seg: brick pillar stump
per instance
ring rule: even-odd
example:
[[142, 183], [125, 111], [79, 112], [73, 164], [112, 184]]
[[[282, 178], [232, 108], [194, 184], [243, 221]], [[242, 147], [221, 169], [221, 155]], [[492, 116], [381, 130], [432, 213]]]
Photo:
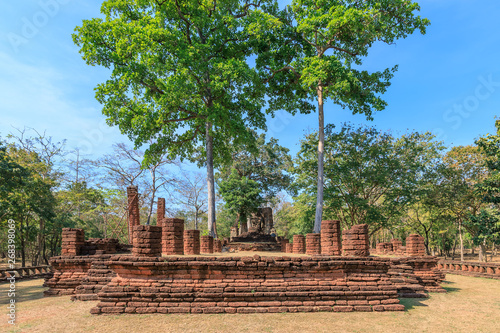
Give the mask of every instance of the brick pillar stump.
[[286, 243], [285, 245], [286, 253], [293, 253], [293, 243]]
[[406, 254], [409, 256], [424, 256], [426, 253], [425, 249], [424, 238], [421, 236], [417, 234], [410, 234], [406, 239]]
[[392, 239], [391, 242], [393, 247], [393, 251], [395, 252], [399, 252], [399, 251], [402, 246], [402, 241], [398, 239]]
[[162, 227], [157, 226], [145, 225], [134, 226], [133, 239], [133, 243], [132, 254], [136, 256], [145, 257], [157, 257], [161, 256], [161, 247]]
[[157, 207], [157, 226], [163, 226], [165, 215], [165, 198], [158, 198]]
[[317, 233], [310, 233], [306, 235], [306, 252], [308, 255], [312, 255], [321, 254], [321, 234]]
[[222, 251], [222, 243], [220, 239], [216, 239], [218, 240], [214, 240], [214, 252], [219, 253], [223, 252]]
[[166, 255], [184, 255], [184, 243], [183, 239], [184, 227], [184, 220], [180, 219], [172, 218], [164, 218], [162, 228], [162, 253]]
[[340, 226], [340, 220], [323, 220], [321, 226], [321, 254], [340, 256], [342, 249], [341, 235]]
[[75, 255], [81, 255], [81, 249], [84, 245], [85, 241], [85, 237], [83, 229], [71, 228], [62, 228], [62, 249], [61, 254], [62, 256]]
[[127, 186], [128, 209], [128, 224], [129, 240], [129, 244], [133, 244], [133, 237], [134, 227], [140, 225], [139, 204], [139, 195], [137, 186]]
[[342, 245], [343, 251], [345, 256], [355, 256], [360, 257], [369, 256], [369, 249], [368, 228], [368, 224], [361, 224], [359, 225], [354, 225], [351, 229], [343, 231], [342, 240], [343, 240]]
[[281, 249], [281, 253], [282, 252], [286, 253], [286, 246], [289, 242], [289, 240], [285, 238], [284, 238], [280, 240]]
[[184, 254], [189, 255], [196, 255], [200, 254], [200, 231], [198, 230], [185, 230], [184, 233]]
[[201, 236], [200, 252], [210, 254], [214, 252], [213, 249], [213, 237], [211, 236]]
[[305, 246], [305, 237], [302, 235], [294, 235], [293, 238], [293, 253], [298, 254], [304, 254], [306, 249]]

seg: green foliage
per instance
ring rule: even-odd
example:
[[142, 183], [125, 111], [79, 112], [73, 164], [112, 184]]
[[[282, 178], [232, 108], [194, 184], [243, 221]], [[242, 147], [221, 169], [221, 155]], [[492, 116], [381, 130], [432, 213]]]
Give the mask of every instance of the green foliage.
[[178, 157], [191, 159], [198, 143], [205, 143], [205, 127], [207, 123], [211, 124], [210, 134], [213, 138], [215, 147], [214, 164], [218, 165], [230, 159], [229, 141], [236, 146], [253, 138], [248, 128], [265, 128], [265, 118], [261, 110], [264, 103], [264, 90], [256, 72], [248, 63], [247, 58], [255, 52], [251, 40], [258, 38], [263, 30], [270, 30], [280, 22], [259, 7], [273, 6], [272, 1], [263, 1], [257, 5], [243, 1], [227, 0], [201, 4], [197, 1], [162, 1], [108, 0], [103, 2], [101, 10], [104, 17], [84, 21], [73, 36], [75, 42], [79, 47], [85, 61], [90, 65], [99, 65], [113, 70], [110, 79], [98, 86], [96, 96], [103, 105], [103, 113], [107, 116], [109, 125], [116, 125], [138, 146], [150, 144], [145, 157], [146, 164], [154, 160], [155, 156], [167, 150], [170, 158]]
[[266, 142], [266, 137], [264, 133], [257, 135], [254, 131], [255, 140], [248, 144], [235, 149], [232, 155], [232, 164], [220, 169], [220, 171], [217, 175], [219, 183], [230, 176], [233, 171], [236, 171], [240, 177], [245, 177], [257, 183], [259, 187], [261, 195], [266, 202], [274, 202], [278, 193], [283, 190], [289, 190], [292, 181], [292, 177], [288, 172], [292, 165], [292, 160], [289, 154], [289, 149], [283, 147], [278, 144], [278, 140], [273, 138]]
[[486, 209], [482, 209], [478, 215], [470, 215], [467, 220], [464, 221], [464, 225], [466, 226], [468, 230], [474, 230], [472, 239], [475, 245], [480, 245], [489, 243], [496, 244], [500, 244], [500, 216], [498, 210]]
[[[371, 232], [398, 222], [405, 207], [419, 198], [419, 191], [432, 173], [440, 156], [440, 152], [443, 148], [440, 143], [433, 141], [433, 136], [428, 133], [408, 133], [398, 138], [389, 133], [383, 133], [372, 127], [356, 127], [346, 124], [338, 131], [334, 133], [332, 125], [328, 127], [325, 142], [325, 219], [338, 218], [348, 227], [354, 224], [366, 223], [370, 225]], [[312, 207], [313, 199], [316, 193], [314, 171], [317, 167], [316, 146], [318, 137], [314, 133], [307, 136], [301, 143], [301, 148], [295, 160], [295, 172], [297, 179], [295, 186], [302, 190], [301, 200], [310, 202], [309, 207]]]
[[237, 219], [242, 218], [242, 221], [246, 221], [246, 217], [250, 214], [257, 211], [258, 207], [262, 204], [263, 200], [260, 194], [259, 183], [244, 176], [240, 176], [237, 171], [233, 169], [230, 175], [225, 179], [219, 183], [219, 191], [226, 204], [226, 208], [232, 213], [237, 215]]

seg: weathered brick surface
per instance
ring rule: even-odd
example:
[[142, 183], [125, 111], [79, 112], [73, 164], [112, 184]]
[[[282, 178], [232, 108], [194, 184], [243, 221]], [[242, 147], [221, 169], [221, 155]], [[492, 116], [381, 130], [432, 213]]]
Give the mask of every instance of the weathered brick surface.
[[215, 239], [213, 245], [214, 243], [214, 253], [221, 253], [222, 251], [222, 241], [219, 239]]
[[140, 225], [139, 204], [139, 195], [137, 186], [127, 186], [128, 209], [128, 223], [129, 243], [132, 244], [133, 242], [133, 237], [134, 227]]
[[59, 257], [53, 257], [48, 261], [52, 267], [53, 276], [45, 279], [44, 286], [50, 288], [44, 292], [44, 296], [50, 296], [73, 295], [77, 287], [81, 285], [83, 279], [87, 276], [87, 272], [91, 266], [95, 256], [61, 256]]
[[81, 250], [85, 243], [85, 237], [83, 229], [69, 228], [62, 228], [62, 247], [61, 254], [64, 256], [76, 256], [81, 254]]
[[161, 256], [162, 227], [157, 226], [145, 225], [134, 226], [133, 239], [133, 243], [132, 254], [136, 256], [147, 257], [154, 257]]
[[476, 277], [481, 277], [495, 279], [500, 280], [500, 263], [469, 262], [463, 261], [465, 262], [450, 260], [440, 260], [438, 263], [438, 267], [442, 272], [447, 273], [469, 276]]
[[166, 204], [165, 203], [165, 198], [158, 198], [157, 207], [157, 226], [163, 226], [165, 217]]
[[369, 251], [368, 224], [361, 224], [359, 225], [355, 225], [350, 229], [343, 231], [342, 238], [342, 246], [343, 252], [345, 256], [357, 256], [362, 257], [369, 256], [370, 252]]
[[328, 255], [334, 255], [338, 256], [341, 255], [342, 247], [340, 225], [340, 220], [323, 220], [321, 226], [321, 253]]
[[293, 238], [293, 253], [298, 254], [304, 254], [306, 250], [305, 241], [305, 237], [302, 235], [294, 235]]
[[98, 299], [97, 296], [98, 292], [113, 279], [116, 275], [105, 262], [112, 256], [110, 255], [103, 255], [99, 256], [94, 256], [86, 275], [81, 280], [81, 284], [75, 288], [74, 295], [70, 298], [73, 300], [87, 301], [91, 300], [93, 301]]
[[402, 241], [398, 239], [392, 239], [391, 241], [393, 249], [393, 253], [394, 252], [398, 254], [402, 254], [405, 253], [401, 251], [402, 243]]
[[293, 243], [287, 243], [285, 244], [286, 252], [287, 253], [293, 253]]
[[285, 238], [282, 238], [280, 241], [281, 252], [286, 253], [287, 251], [286, 252], [286, 247], [289, 242], [289, 239]]
[[306, 235], [306, 252], [307, 254], [312, 255], [321, 254], [321, 235], [318, 233], [310, 233]]
[[139, 261], [137, 257], [125, 256], [114, 256], [106, 263], [118, 275], [98, 293], [100, 302], [90, 313], [96, 314], [119, 313], [253, 313], [278, 312], [345, 311], [372, 311], [372, 305], [377, 306], [376, 311], [398, 311], [403, 309], [399, 303], [396, 284], [392, 282], [393, 275], [389, 273], [392, 264], [389, 259], [369, 257], [365, 258], [344, 258], [323, 256], [307, 257], [261, 257], [256, 255], [252, 257], [175, 257], [145, 258]]
[[407, 237], [406, 242], [406, 254], [409, 256], [424, 256], [426, 253], [424, 241], [423, 237], [417, 234], [412, 234]]
[[209, 254], [214, 252], [213, 247], [213, 241], [214, 241], [212, 236], [201, 236], [200, 248], [200, 252], [203, 253]]
[[166, 255], [182, 255], [184, 252], [184, 242], [183, 238], [184, 230], [184, 220], [180, 219], [172, 218], [163, 218], [162, 223], [162, 253]]
[[388, 254], [393, 252], [393, 246], [392, 242], [381, 242], [383, 243], [378, 243], [376, 246], [376, 250], [378, 254]]
[[200, 231], [198, 230], [185, 230], [184, 233], [184, 254], [189, 255], [201, 254], [200, 253]]
[[84, 240], [84, 244], [81, 248], [80, 255], [87, 255], [114, 254], [119, 251], [120, 245], [118, 239], [110, 238], [106, 238], [102, 239], [98, 238], [92, 238], [85, 241]]

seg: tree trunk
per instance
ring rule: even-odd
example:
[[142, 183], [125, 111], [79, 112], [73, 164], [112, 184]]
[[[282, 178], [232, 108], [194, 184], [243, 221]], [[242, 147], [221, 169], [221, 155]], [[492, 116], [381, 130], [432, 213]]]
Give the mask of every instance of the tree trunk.
[[206, 143], [207, 165], [207, 179], [208, 201], [208, 227], [209, 235], [215, 238], [217, 237], [216, 226], [215, 196], [214, 170], [213, 161], [213, 138], [210, 133], [211, 127], [212, 127], [211, 123], [207, 122], [206, 125]]
[[483, 240], [483, 243], [479, 245], [479, 261], [482, 262], [487, 262], [486, 244], [486, 240]]
[[462, 228], [462, 223], [463, 222], [459, 221], [459, 233], [460, 245], [460, 249], [461, 261], [464, 261], [464, 247], [463, 243]]
[[452, 254], [452, 260], [456, 259], [455, 258], [455, 253], [457, 240], [457, 236], [458, 232], [457, 233], [455, 236], [453, 247]]
[[194, 225], [194, 229], [197, 230], [198, 228], [198, 210], [196, 207], [195, 212]]
[[323, 88], [320, 82], [317, 88], [318, 100], [319, 131], [318, 132], [319, 136], [318, 145], [318, 173], [317, 194], [317, 198], [315, 218], [314, 228], [313, 233], [320, 233], [321, 229], [321, 225], [323, 209], [323, 198], [324, 176], [324, 120], [323, 97]]

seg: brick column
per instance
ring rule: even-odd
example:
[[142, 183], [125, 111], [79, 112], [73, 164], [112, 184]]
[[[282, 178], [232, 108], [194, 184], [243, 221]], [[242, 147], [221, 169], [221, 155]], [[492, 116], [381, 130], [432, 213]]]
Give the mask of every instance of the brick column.
[[286, 252], [287, 253], [293, 253], [293, 243], [287, 243], [285, 244]]
[[342, 248], [341, 236], [340, 227], [340, 220], [323, 220], [321, 226], [321, 254], [340, 256]]
[[406, 252], [408, 256], [423, 256], [426, 254], [425, 249], [424, 238], [421, 236], [417, 234], [410, 234], [406, 239]]
[[127, 186], [128, 208], [128, 223], [129, 243], [132, 244], [133, 242], [133, 237], [134, 227], [140, 225], [139, 204], [139, 195], [137, 186]]
[[163, 226], [165, 215], [165, 199], [163, 198], [158, 198], [157, 207], [157, 226]]
[[293, 238], [293, 253], [298, 254], [304, 254], [306, 249], [305, 246], [305, 237], [302, 235], [294, 235]]
[[201, 236], [200, 252], [203, 253], [213, 253], [213, 237], [211, 236]]
[[286, 252], [286, 246], [289, 242], [289, 240], [285, 238], [283, 238], [283, 240], [282, 238], [280, 242], [281, 248], [281, 252]]
[[310, 255], [321, 254], [321, 234], [317, 233], [310, 233], [306, 235], [306, 253]]
[[158, 226], [144, 225], [134, 226], [133, 239], [133, 243], [132, 254], [136, 256], [147, 257], [157, 257], [161, 256], [161, 232], [162, 228]]
[[184, 254], [187, 255], [196, 255], [200, 254], [200, 231], [198, 230], [185, 230], [184, 233]]
[[81, 255], [81, 249], [85, 242], [85, 237], [83, 229], [69, 228], [62, 228], [62, 249], [61, 254], [62, 256], [73, 255]]
[[393, 247], [393, 251], [396, 252], [398, 252], [400, 249], [402, 245], [402, 241], [398, 239], [392, 239], [391, 242]]
[[358, 256], [360, 257], [369, 256], [369, 249], [368, 228], [368, 224], [361, 224], [359, 225], [354, 225], [351, 229], [343, 231], [342, 239], [343, 241], [342, 246], [344, 255], [349, 256]]
[[164, 218], [162, 228], [162, 253], [166, 255], [180, 255], [184, 254], [184, 244], [183, 240], [184, 226], [184, 220], [180, 219], [172, 218]]
[[222, 243], [220, 239], [216, 239], [218, 240], [214, 240], [214, 252], [221, 253], [222, 251]]

